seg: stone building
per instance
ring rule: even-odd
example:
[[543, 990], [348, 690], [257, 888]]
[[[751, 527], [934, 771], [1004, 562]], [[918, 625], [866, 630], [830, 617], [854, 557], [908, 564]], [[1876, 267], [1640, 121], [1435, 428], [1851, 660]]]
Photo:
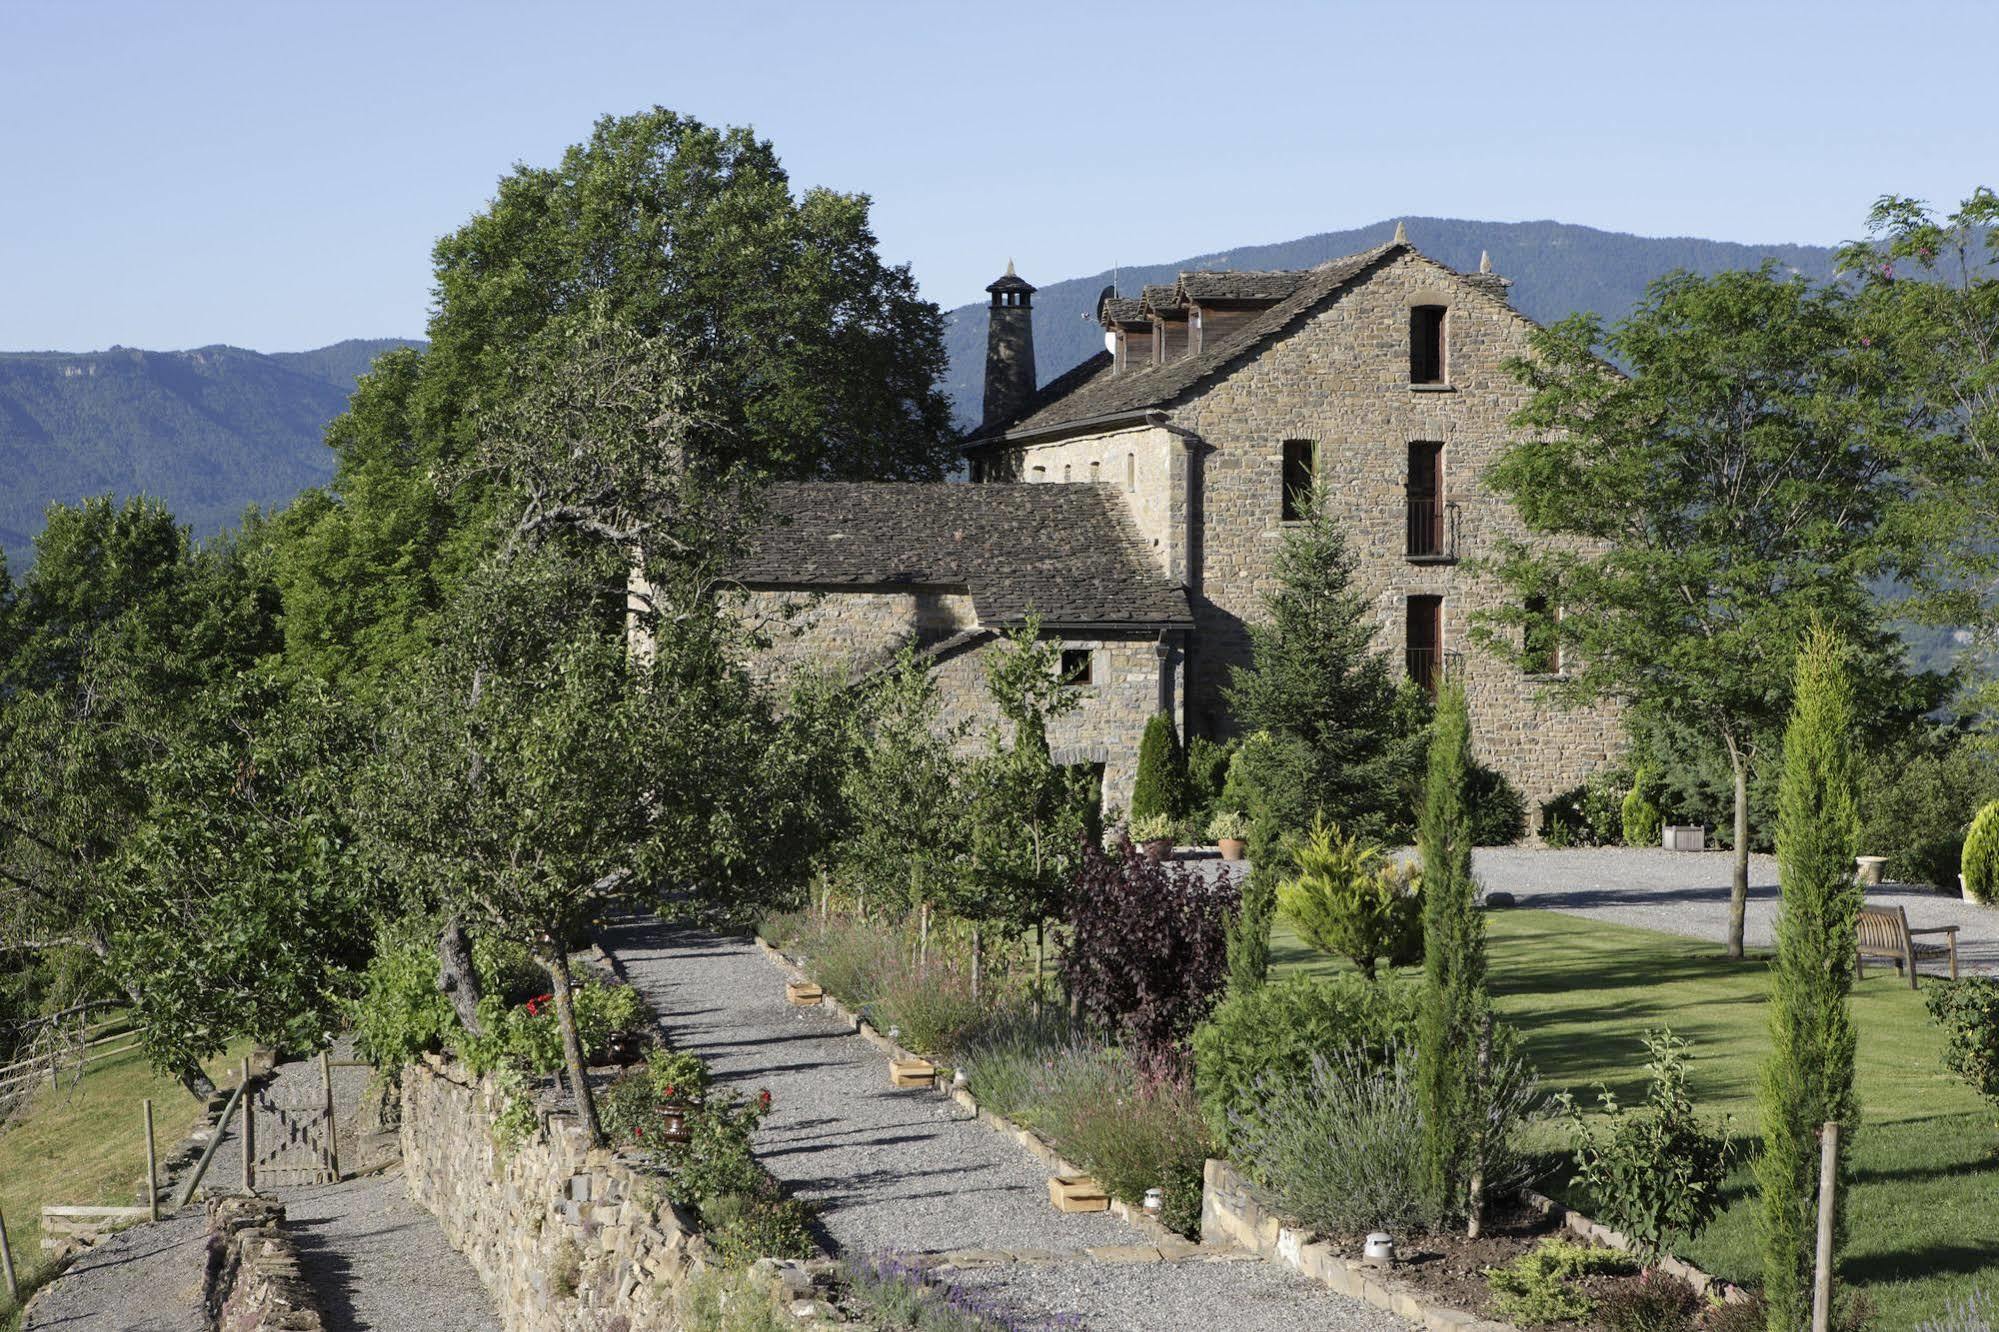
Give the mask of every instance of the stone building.
[[1620, 740], [1613, 711], [1562, 709], [1542, 696], [1563, 665], [1551, 657], [1535, 675], [1468, 648], [1471, 615], [1508, 595], [1462, 562], [1528, 533], [1517, 514], [1481, 480], [1512, 438], [1508, 421], [1526, 397], [1503, 363], [1527, 352], [1532, 323], [1508, 304], [1504, 277], [1459, 273], [1420, 254], [1399, 233], [1392, 243], [1302, 272], [1195, 272], [1099, 306], [1107, 350], [1036, 390], [1031, 325], [1033, 287], [1012, 271], [992, 284], [984, 420], [964, 445], [973, 485], [792, 485], [778, 491], [781, 522], [762, 536], [742, 578], [756, 614], [813, 594], [773, 667], [808, 658], [862, 665], [913, 642], [936, 660], [949, 706], [980, 709], [978, 654], [998, 631], [1035, 609], [1086, 693], [1054, 740], [1064, 760], [1104, 764], [1106, 800], [1126, 801], [1142, 722], [1155, 709], [1173, 713], [1187, 735], [1235, 733], [1223, 693], [1233, 667], [1249, 662], [1248, 628], [1273, 584], [1273, 555], [1308, 488], [1337, 516], [1356, 560], [1356, 582], [1377, 607], [1379, 643], [1429, 688], [1448, 671], [1465, 679], [1478, 752], [1536, 804], [1609, 762]]

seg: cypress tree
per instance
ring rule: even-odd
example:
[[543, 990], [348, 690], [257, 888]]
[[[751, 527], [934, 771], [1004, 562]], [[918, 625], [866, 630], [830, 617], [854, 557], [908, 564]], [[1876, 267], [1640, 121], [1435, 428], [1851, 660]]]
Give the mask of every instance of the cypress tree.
[[[1785, 736], [1776, 839], [1782, 899], [1776, 926], [1777, 947], [1769, 1008], [1773, 1046], [1762, 1073], [1760, 1102], [1764, 1147], [1755, 1168], [1761, 1196], [1760, 1226], [1770, 1330], [1790, 1332], [1809, 1323], [1816, 1236], [1817, 1131], [1824, 1122], [1840, 1123], [1840, 1190], [1858, 1112], [1853, 1086], [1856, 1038], [1848, 1003], [1861, 892], [1854, 873], [1859, 827], [1852, 688], [1840, 641], [1817, 622], [1808, 632], [1796, 663], [1794, 702]], [[1844, 1241], [1842, 1224], [1835, 1233], [1835, 1255]]]
[[1159, 815], [1177, 820], [1186, 817], [1188, 801], [1188, 787], [1185, 755], [1173, 721], [1167, 713], [1161, 712], [1150, 717], [1142, 738], [1129, 817], [1134, 820]]
[[1485, 928], [1472, 871], [1472, 840], [1467, 790], [1473, 774], [1468, 711], [1461, 683], [1446, 679], [1438, 697], [1418, 839], [1423, 875], [1425, 951], [1425, 992], [1418, 1037], [1419, 1089], [1423, 1118], [1425, 1178], [1431, 1204], [1441, 1216], [1467, 1216], [1471, 1235], [1477, 1235], [1482, 1218], [1479, 1174], [1483, 1137], [1483, 1086], [1492, 1051], [1491, 1009], [1486, 983]]

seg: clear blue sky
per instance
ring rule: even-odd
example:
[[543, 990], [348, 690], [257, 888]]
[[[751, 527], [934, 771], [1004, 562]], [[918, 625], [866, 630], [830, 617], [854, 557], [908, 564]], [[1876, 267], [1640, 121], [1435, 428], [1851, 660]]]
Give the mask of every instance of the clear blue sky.
[[912, 265], [927, 295], [947, 306], [974, 299], [1011, 256], [1037, 282], [1422, 213], [1501, 220], [1549, 218], [1647, 234], [1828, 243], [1855, 236], [1872, 198], [1889, 190], [1950, 202], [1999, 176], [1989, 101], [1999, 10], [1994, 4], [1504, 3], [1241, 4], [958, 3], [546, 3], [0, 0], [0, 349], [185, 347], [214, 342], [292, 351], [347, 337], [420, 334], [428, 307], [430, 244], [480, 207], [512, 163], [550, 163], [600, 115], [659, 103], [713, 122], [751, 125], [775, 142], [795, 181], [871, 193], [883, 253]]

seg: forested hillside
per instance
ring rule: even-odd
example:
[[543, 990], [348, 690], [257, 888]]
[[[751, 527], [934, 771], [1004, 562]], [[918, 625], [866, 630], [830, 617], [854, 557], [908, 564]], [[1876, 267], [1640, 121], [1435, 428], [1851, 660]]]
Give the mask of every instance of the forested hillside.
[[[1816, 278], [1830, 273], [1832, 250], [1802, 245], [1753, 245], [1688, 238], [1643, 237], [1548, 221], [1503, 223], [1437, 218], [1405, 218], [1409, 239], [1427, 255], [1460, 270], [1476, 269], [1482, 251], [1489, 252], [1496, 272], [1515, 280], [1512, 296], [1516, 308], [1546, 323], [1586, 309], [1614, 319], [1629, 311], [1650, 281], [1677, 268], [1703, 273], [1757, 266], [1766, 258]], [[1114, 278], [1122, 294], [1135, 295], [1144, 284], [1170, 282], [1179, 271], [1202, 268], [1250, 270], [1303, 268], [1385, 243], [1394, 235], [1394, 218], [1361, 229], [1326, 233], [1272, 244], [1250, 246], [1164, 263], [1125, 266], [1083, 277], [1048, 281], [1034, 296], [1037, 369], [1044, 383], [1102, 348], [1102, 334], [1093, 317], [1097, 296]], [[979, 412], [986, 332], [985, 306], [981, 303], [956, 308], [947, 314], [946, 347], [951, 361], [947, 388], [963, 424], [971, 424]], [[1014, 256], [1023, 276], [1035, 283], [1055, 276], [1036, 272], [1030, 256]], [[1004, 258], [994, 260], [997, 276]]]
[[375, 356], [405, 339], [350, 340], [307, 352], [268, 355], [224, 345], [164, 353], [119, 347], [92, 353], [0, 353], [0, 546], [16, 571], [28, 561], [46, 503], [106, 492], [155, 495], [204, 536], [238, 520], [247, 504], [279, 504], [331, 475], [333, 458], [321, 441], [325, 425], [343, 409], [357, 377]]

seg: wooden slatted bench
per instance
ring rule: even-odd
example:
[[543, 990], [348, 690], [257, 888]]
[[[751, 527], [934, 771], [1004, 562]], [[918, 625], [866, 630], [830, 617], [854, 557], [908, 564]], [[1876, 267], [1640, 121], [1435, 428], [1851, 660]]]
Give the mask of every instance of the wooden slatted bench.
[[[1948, 958], [1950, 979], [1958, 979], [1958, 969], [1955, 936], [1960, 927], [1956, 925], [1918, 929], [1909, 928], [1904, 907], [1862, 906], [1857, 918], [1857, 953], [1855, 961], [1856, 979], [1864, 979], [1864, 962], [1869, 958], [1892, 961], [1900, 973], [1905, 967], [1910, 988], [1918, 987], [1916, 965], [1919, 960]], [[1917, 942], [1920, 935], [1945, 935], [1945, 943]]]

